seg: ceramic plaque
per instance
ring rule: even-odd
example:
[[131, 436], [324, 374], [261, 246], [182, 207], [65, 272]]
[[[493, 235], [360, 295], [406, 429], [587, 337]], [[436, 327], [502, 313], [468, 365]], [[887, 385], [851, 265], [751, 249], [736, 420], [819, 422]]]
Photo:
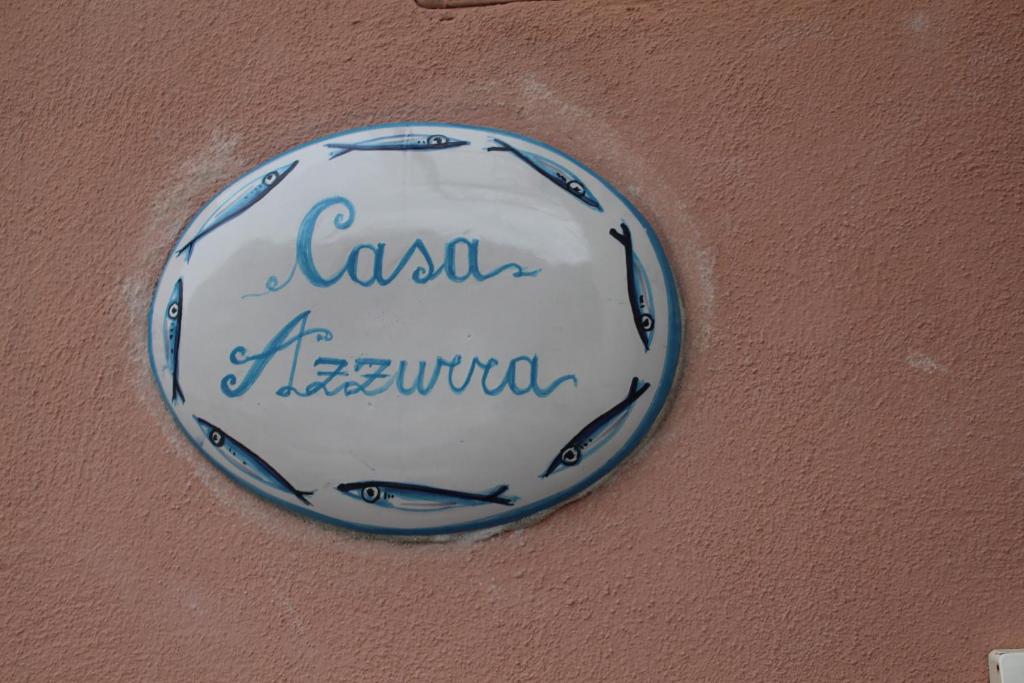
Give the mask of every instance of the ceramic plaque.
[[674, 380], [682, 333], [682, 316], [672, 274], [652, 228], [621, 193], [584, 165], [548, 145], [509, 132], [461, 125], [405, 122], [353, 130], [304, 145], [252, 169], [215, 196], [191, 219], [170, 255], [155, 291], [149, 326], [150, 363], [160, 390], [183, 432], [207, 458], [237, 482], [276, 503], [316, 518], [368, 533], [411, 535], [449, 534], [516, 522], [576, 496], [601, 479], [639, 445], [653, 425]]

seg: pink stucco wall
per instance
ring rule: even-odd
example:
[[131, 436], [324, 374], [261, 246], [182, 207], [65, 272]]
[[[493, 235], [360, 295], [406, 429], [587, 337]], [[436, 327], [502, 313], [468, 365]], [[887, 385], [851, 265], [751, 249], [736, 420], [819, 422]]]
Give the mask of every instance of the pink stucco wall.
[[[456, 10], [423, 10], [411, 0], [324, 1], [312, 3], [8, 2], [0, 10], [0, 118], [5, 162], [0, 180], [3, 399], [0, 459], [0, 664], [3, 680], [756, 680], [981, 681], [989, 648], [1024, 645], [1024, 9], [1000, 0], [773, 4], [626, 0], [529, 2]], [[608, 485], [532, 527], [471, 543], [403, 545], [358, 538], [279, 510], [227, 482], [179, 436], [152, 386], [144, 356], [144, 320], [152, 285], [183, 222], [200, 203], [243, 170], [293, 145], [348, 127], [401, 119], [454, 121], [509, 128], [557, 144], [626, 190], [659, 230], [681, 282], [688, 314], [685, 377], [652, 444]]]

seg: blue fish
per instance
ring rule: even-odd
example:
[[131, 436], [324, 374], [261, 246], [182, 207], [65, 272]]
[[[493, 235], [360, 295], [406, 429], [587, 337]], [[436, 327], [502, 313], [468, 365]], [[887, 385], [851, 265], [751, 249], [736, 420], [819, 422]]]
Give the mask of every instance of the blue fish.
[[453, 138], [439, 134], [395, 134], [352, 143], [326, 143], [326, 147], [332, 150], [329, 159], [334, 159], [352, 151], [407, 151], [444, 149], [457, 147], [469, 144], [468, 141]]
[[288, 481], [269, 464], [241, 443], [214, 425], [194, 415], [192, 415], [208, 440], [218, 451], [222, 455], [239, 470], [267, 486], [282, 492], [293, 495], [306, 505], [311, 505], [307, 498], [316, 491], [301, 491], [292, 486]]
[[579, 177], [563, 166], [552, 160], [538, 154], [518, 149], [500, 139], [494, 138], [496, 146], [487, 148], [487, 151], [505, 151], [510, 152], [562, 189], [593, 209], [603, 212], [603, 209], [596, 198]]
[[262, 199], [288, 175], [298, 164], [297, 160], [266, 173], [244, 186], [222, 202], [212, 215], [194, 237], [176, 251], [174, 255], [179, 256], [184, 252], [186, 263], [190, 260], [194, 248], [197, 242], [221, 226], [244, 213]]
[[650, 387], [649, 383], [640, 381], [638, 377], [633, 377], [626, 397], [610, 409], [589, 423], [572, 438], [560, 451], [540, 477], [545, 478], [561, 469], [574, 466], [599, 449], [613, 437], [621, 428], [634, 404]]
[[350, 497], [383, 507], [413, 512], [429, 512], [459, 507], [495, 504], [512, 506], [518, 498], [514, 496], [502, 496], [508, 489], [508, 485], [501, 485], [482, 493], [463, 492], [416, 484], [381, 481], [363, 481], [336, 485], [337, 490]]
[[609, 234], [624, 246], [626, 259], [627, 289], [635, 325], [638, 333], [645, 348], [645, 352], [649, 350], [654, 336], [655, 320], [651, 286], [646, 271], [634, 252], [631, 233], [626, 223], [622, 222], [620, 226], [621, 232], [610, 229]]
[[164, 325], [164, 334], [166, 365], [171, 374], [172, 382], [172, 405], [180, 400], [183, 404], [185, 400], [179, 384], [179, 364], [178, 360], [182, 326], [183, 304], [183, 281], [179, 277], [174, 286], [172, 293], [165, 310]]

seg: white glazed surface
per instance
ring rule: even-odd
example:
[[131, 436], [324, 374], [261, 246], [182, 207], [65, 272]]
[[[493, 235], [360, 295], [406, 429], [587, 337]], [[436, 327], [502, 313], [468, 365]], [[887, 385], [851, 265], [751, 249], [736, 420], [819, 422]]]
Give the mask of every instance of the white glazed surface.
[[[634, 449], [656, 418], [672, 382], [681, 342], [681, 316], [671, 273], [651, 229], [634, 208], [598, 176], [552, 148], [503, 131], [445, 124], [407, 123], [354, 130], [310, 143], [251, 170], [209, 202], [191, 221], [169, 259], [155, 291], [150, 321], [150, 348], [155, 378], [180, 426], [203, 453], [239, 483], [294, 510], [364, 532], [411, 535], [447, 534], [508, 523], [542, 511], [587, 489]], [[354, 216], [339, 200], [313, 222], [312, 252], [317, 270], [325, 276], [340, 271], [356, 244], [374, 245], [359, 252], [357, 275], [371, 280], [376, 245], [383, 244], [382, 271], [389, 275], [416, 239], [421, 239], [439, 268], [451, 239], [476, 240], [480, 273], [516, 263], [493, 277], [460, 279], [467, 271], [467, 241], [456, 243], [455, 279], [444, 274], [420, 284], [411, 275], [425, 260], [417, 253], [389, 284], [357, 285], [347, 274], [331, 286], [315, 286], [300, 267], [282, 288], [296, 261], [299, 226], [319, 201], [342, 196], [354, 207]], [[512, 358], [536, 355], [537, 381], [531, 385], [529, 361], [517, 363], [516, 387], [545, 386], [566, 377], [549, 395], [483, 392], [479, 365], [462, 393], [452, 390], [446, 365], [431, 392], [399, 393], [394, 376], [400, 359], [408, 362], [405, 386], [412, 386], [420, 360], [431, 375], [437, 358], [463, 360], [450, 373], [457, 387], [465, 380], [473, 358], [498, 360], [486, 384], [498, 387]], [[587, 425], [626, 399], [633, 377], [651, 385], [614, 422], [622, 427], [577, 463], [546, 474], [562, 449]], [[630, 228], [635, 256], [649, 280], [655, 323], [648, 350], [636, 324], [628, 290], [625, 247], [608, 233], [623, 223]], [[332, 339], [308, 336], [274, 354], [246, 393], [232, 398], [223, 387], [237, 387], [253, 364], [231, 360], [260, 352], [291, 321], [308, 309], [306, 329], [329, 328]], [[203, 418], [256, 454], [306, 499], [249, 475], [213, 446], [194, 417]], [[188, 260], [179, 251], [211, 224], [211, 219], [273, 169], [285, 168], [299, 162], [257, 201], [198, 240]], [[349, 375], [330, 382], [333, 391], [347, 381], [364, 385], [365, 391], [279, 395], [281, 386], [305, 390], [331, 364], [313, 367], [318, 356], [347, 359]], [[183, 401], [174, 399], [165, 315], [179, 277], [183, 283], [177, 369]], [[373, 501], [338, 491], [338, 484], [381, 481], [425, 487], [428, 491]], [[601, 211], [530, 164], [535, 155], [557, 162], [586, 186]], [[400, 136], [440, 136], [467, 144], [429, 149], [379, 149]], [[365, 372], [352, 367], [359, 357], [391, 360], [385, 376], [366, 385]], [[507, 485], [490, 500], [438, 495], [430, 488], [481, 495]], [[494, 149], [497, 138], [523, 154]], [[270, 277], [277, 278], [278, 291], [267, 291]]]

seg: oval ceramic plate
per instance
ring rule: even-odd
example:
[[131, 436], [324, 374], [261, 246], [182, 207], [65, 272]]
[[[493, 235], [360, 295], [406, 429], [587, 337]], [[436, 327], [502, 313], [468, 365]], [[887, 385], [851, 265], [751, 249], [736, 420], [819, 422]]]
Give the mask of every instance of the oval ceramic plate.
[[304, 145], [261, 165], [227, 187], [193, 217], [172, 252], [154, 293], [149, 332], [151, 364], [157, 383], [180, 427], [205, 456], [240, 484], [292, 510], [363, 532], [408, 535], [446, 534], [506, 524], [540, 512], [585, 491], [633, 451], [651, 428], [673, 382], [681, 340], [681, 311], [669, 266], [650, 225], [616, 189], [586, 167], [552, 147], [506, 131], [436, 123], [402, 123], [353, 130]]

